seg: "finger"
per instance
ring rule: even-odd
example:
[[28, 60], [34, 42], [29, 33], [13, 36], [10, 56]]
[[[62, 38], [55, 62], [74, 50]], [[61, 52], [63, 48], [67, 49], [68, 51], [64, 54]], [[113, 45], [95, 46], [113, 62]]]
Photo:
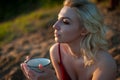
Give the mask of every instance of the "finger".
[[28, 73], [30, 69], [25, 62], [24, 64], [23, 62], [23, 67], [26, 73], [28, 74]]
[[47, 73], [51, 71], [51, 69], [49, 69], [45, 67], [44, 68], [42, 64], [38, 64], [40, 65], [38, 66], [40, 70]]
[[35, 75], [34, 75], [32, 70], [29, 70], [28, 74], [27, 75], [29, 79], [34, 79]]
[[26, 56], [25, 59], [24, 63], [25, 61], [25, 63], [29, 61], [31, 57], [30, 56]]
[[45, 71], [47, 70], [45, 67], [44, 68], [42, 64], [38, 64], [40, 65], [38, 66], [40, 70], [44, 72]]
[[40, 68], [38, 69], [40, 69], [44, 68], [43, 67], [42, 63], [41, 65], [40, 63], [38, 67]]
[[24, 63], [21, 64], [21, 69], [23, 73], [26, 77], [27, 79], [27, 73], [25, 71], [23, 66], [25, 65], [23, 65]]
[[30, 58], [30, 56], [26, 56], [26, 58], [24, 59], [29, 60]]
[[33, 70], [32, 70], [25, 64], [24, 68], [25, 67], [26, 68], [25, 71], [28, 79], [31, 80], [36, 80], [36, 77], [37, 73]]
[[[23, 67], [26, 74], [26, 76], [29, 80], [34, 80], [35, 75], [34, 71], [29, 68], [26, 63], [22, 64], [25, 66]], [[33, 78], [34, 79], [32, 79], [32, 78]]]

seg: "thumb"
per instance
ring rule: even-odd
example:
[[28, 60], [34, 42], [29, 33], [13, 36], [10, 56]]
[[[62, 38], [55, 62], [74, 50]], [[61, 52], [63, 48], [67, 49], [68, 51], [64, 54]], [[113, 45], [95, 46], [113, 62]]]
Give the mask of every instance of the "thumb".
[[44, 71], [48, 71], [47, 67], [46, 69], [42, 64], [38, 64], [40, 65], [38, 66], [40, 70]]
[[40, 63], [38, 67], [40, 68], [38, 69], [43, 69], [43, 65], [41, 64]]
[[45, 67], [41, 64], [38, 65], [40, 66], [38, 66], [40, 70], [47, 72], [55, 72], [53, 70]]

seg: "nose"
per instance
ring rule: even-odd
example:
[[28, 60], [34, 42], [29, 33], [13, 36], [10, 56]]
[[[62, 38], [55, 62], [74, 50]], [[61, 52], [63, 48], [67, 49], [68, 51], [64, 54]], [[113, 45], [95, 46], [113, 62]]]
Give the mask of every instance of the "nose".
[[54, 29], [60, 30], [60, 26], [59, 21], [56, 21], [54, 25], [53, 26]]

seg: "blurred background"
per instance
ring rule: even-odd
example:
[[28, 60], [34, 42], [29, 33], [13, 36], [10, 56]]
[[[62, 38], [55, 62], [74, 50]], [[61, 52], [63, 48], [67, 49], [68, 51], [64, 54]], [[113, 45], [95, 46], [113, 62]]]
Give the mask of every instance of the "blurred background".
[[[10, 0], [0, 0], [0, 80], [26, 80], [20, 68], [20, 63], [21, 63], [25, 60], [25, 56], [38, 57], [45, 57], [49, 58], [49, 50], [50, 46], [54, 43], [52, 26], [55, 21], [56, 21], [58, 12], [59, 12], [62, 7], [62, 4], [63, 0]], [[96, 4], [97, 6], [104, 18], [105, 25], [108, 26], [109, 29], [106, 35], [106, 39], [108, 40], [109, 44], [109, 53], [113, 56], [116, 61], [118, 68], [117, 73], [116, 80], [120, 80], [120, 0], [88, 0]]]

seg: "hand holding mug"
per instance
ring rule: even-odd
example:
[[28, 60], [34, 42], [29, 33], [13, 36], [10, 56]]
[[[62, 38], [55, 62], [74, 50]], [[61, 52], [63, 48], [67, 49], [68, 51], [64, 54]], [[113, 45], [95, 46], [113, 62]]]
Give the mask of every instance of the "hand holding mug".
[[[32, 80], [54, 80], [55, 76], [55, 74], [54, 70], [51, 69], [45, 66], [48, 66], [49, 62], [50, 64], [49, 60], [44, 58], [37, 58], [31, 59], [28, 57], [26, 57], [26, 61], [25, 59], [24, 63], [21, 64], [21, 68], [23, 72], [27, 79]], [[48, 61], [44, 61], [47, 60], [48, 60]]]

